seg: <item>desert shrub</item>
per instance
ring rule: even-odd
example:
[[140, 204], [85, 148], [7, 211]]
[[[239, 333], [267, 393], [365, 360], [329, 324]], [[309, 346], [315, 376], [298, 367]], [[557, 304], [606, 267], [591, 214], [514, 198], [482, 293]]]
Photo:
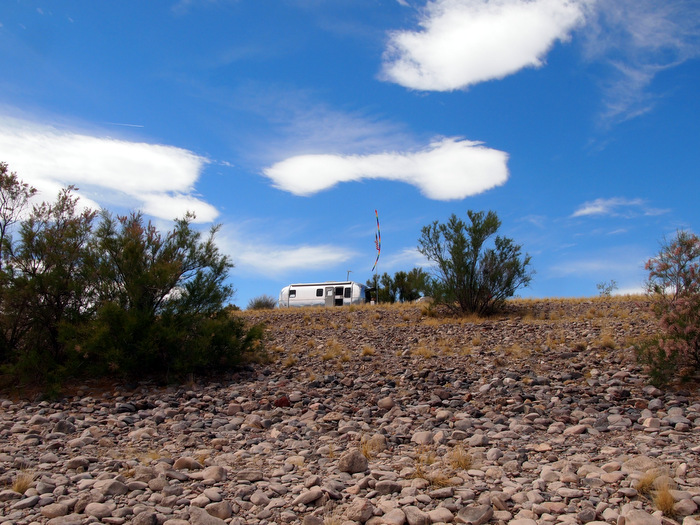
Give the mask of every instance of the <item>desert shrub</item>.
[[601, 297], [611, 297], [613, 292], [618, 289], [617, 281], [613, 280], [608, 281], [604, 281], [596, 284], [596, 287]]
[[34, 206], [28, 217], [20, 224], [17, 243], [7, 243], [2, 278], [0, 328], [5, 363], [10, 363], [13, 374], [28, 380], [38, 377], [49, 379], [62, 374], [69, 359], [63, 339], [64, 329], [82, 323], [90, 317], [95, 301], [95, 257], [91, 243], [91, 230], [96, 213], [89, 210], [78, 211], [77, 200], [70, 187], [61, 191], [55, 203]]
[[80, 207], [71, 187], [62, 190], [54, 203], [36, 205], [19, 225], [11, 228], [18, 220], [16, 213], [24, 207], [34, 191], [22, 183], [0, 162], [0, 358], [4, 379], [41, 382], [50, 389], [72, 377], [98, 375], [137, 378], [154, 375], [170, 379], [201, 371], [227, 369], [261, 351], [262, 326], [247, 328], [241, 318], [225, 305], [234, 292], [227, 280], [232, 263], [213, 242], [218, 227], [213, 227], [206, 238], [192, 227], [193, 215], [175, 221], [172, 231], [161, 233], [139, 213], [115, 218], [103, 211], [99, 225], [95, 226], [97, 212]]
[[256, 310], [273, 309], [277, 306], [277, 301], [274, 297], [267, 295], [261, 295], [249, 300], [247, 307], [248, 310]]
[[445, 225], [435, 221], [430, 225], [423, 227], [418, 249], [427, 259], [435, 263], [435, 276], [431, 280], [430, 295], [437, 302], [445, 305], [456, 313], [463, 314], [471, 313], [489, 314], [502, 308], [508, 298], [512, 297], [518, 289], [529, 284], [533, 272], [529, 269], [531, 256], [522, 254], [522, 247], [506, 237], [496, 236], [491, 245], [486, 244], [497, 232], [502, 224], [494, 212], [475, 212], [467, 211], [469, 225], [453, 214]]
[[214, 227], [205, 239], [191, 227], [192, 215], [176, 220], [173, 230], [162, 234], [138, 212], [115, 219], [103, 212], [101, 224], [95, 233], [95, 242], [100, 256], [98, 289], [99, 298], [95, 316], [72, 334], [79, 348], [78, 354], [99, 373], [108, 373], [137, 378], [141, 374], [155, 374], [166, 378], [181, 377], [188, 373], [227, 369], [237, 364], [244, 354], [262, 335], [258, 330], [247, 330], [241, 318], [234, 315], [224, 306], [233, 293], [232, 287], [225, 282], [231, 265], [227, 256], [221, 254], [213, 240], [218, 228]]
[[694, 234], [684, 231], [679, 231], [674, 238], [663, 243], [659, 254], [647, 262], [645, 267], [649, 272], [647, 292], [652, 302], [652, 308], [659, 322], [661, 334], [657, 337], [637, 345], [637, 351], [640, 361], [648, 366], [652, 380], [659, 385], [676, 378], [686, 379], [700, 371], [700, 239]]

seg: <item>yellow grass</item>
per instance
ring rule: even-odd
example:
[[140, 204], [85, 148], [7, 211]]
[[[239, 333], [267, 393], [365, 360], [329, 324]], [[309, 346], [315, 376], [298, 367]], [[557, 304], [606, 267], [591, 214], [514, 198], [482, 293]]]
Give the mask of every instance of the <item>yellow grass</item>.
[[370, 356], [375, 355], [376, 351], [373, 347], [368, 345], [364, 345], [361, 351], [361, 356]]
[[660, 487], [658, 487], [653, 496], [653, 503], [658, 510], [662, 511], [665, 516], [672, 518], [676, 518], [676, 513], [674, 507], [675, 503], [675, 499], [670, 491], [672, 488], [668, 482], [662, 482]]
[[13, 491], [18, 493], [23, 494], [32, 486], [34, 479], [34, 475], [26, 472], [21, 472], [17, 474], [17, 475], [11, 487]]
[[455, 469], [462, 470], [467, 470], [471, 468], [473, 463], [472, 456], [465, 450], [463, 446], [457, 445], [448, 452], [447, 457], [447, 461], [450, 466]]
[[411, 352], [412, 355], [417, 357], [430, 358], [435, 357], [436, 353], [425, 345], [423, 344], [412, 349]]

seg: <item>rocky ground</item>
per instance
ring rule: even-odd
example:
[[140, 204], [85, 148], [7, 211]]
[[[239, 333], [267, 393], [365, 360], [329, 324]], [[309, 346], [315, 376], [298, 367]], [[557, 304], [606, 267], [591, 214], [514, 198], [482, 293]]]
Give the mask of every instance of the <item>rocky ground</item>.
[[165, 388], [146, 383], [132, 387], [79, 385], [59, 401], [30, 401], [8, 394], [0, 403], [0, 523], [104, 524], [233, 524], [302, 523], [306, 525], [484, 523], [517, 525], [605, 523], [623, 525], [695, 524], [700, 518], [700, 395], [693, 384], [662, 391], [652, 386], [635, 361], [631, 344], [655, 330], [641, 299], [518, 302], [506, 316], [487, 320], [442, 318], [415, 306], [408, 308], [371, 307], [242, 313], [249, 321], [264, 321], [268, 328], [269, 362], [250, 366], [218, 382]]

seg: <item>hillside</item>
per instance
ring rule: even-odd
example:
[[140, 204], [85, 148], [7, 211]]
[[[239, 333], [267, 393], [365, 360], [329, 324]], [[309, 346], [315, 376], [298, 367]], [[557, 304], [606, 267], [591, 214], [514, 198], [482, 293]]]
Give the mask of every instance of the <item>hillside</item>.
[[57, 402], [2, 401], [0, 417], [0, 482], [9, 487], [0, 493], [0, 512], [8, 523], [192, 524], [411, 524], [454, 523], [523, 525], [594, 522], [660, 525], [669, 516], [692, 525], [700, 503], [700, 397], [688, 387], [663, 391], [649, 385], [631, 350], [632, 342], [656, 330], [642, 297], [580, 300], [515, 301], [504, 316], [490, 319], [455, 319], [437, 316], [417, 305], [239, 312], [250, 321], [266, 323], [269, 360], [230, 375], [216, 383], [193, 383], [182, 387], [158, 388], [145, 382], [136, 388], [78, 386], [73, 395]]

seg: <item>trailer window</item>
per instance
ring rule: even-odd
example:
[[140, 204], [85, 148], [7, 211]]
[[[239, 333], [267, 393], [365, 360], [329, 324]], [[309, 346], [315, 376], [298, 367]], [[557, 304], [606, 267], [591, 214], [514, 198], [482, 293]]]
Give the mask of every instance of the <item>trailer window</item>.
[[342, 296], [343, 294], [343, 288], [342, 286], [340, 287], [336, 287], [335, 290], [335, 295], [338, 296]]
[[318, 288], [316, 291], [316, 297], [322, 297], [323, 295], [323, 290], [322, 288]]
[[296, 290], [290, 290], [289, 295], [290, 298], [295, 298], [296, 296]]
[[344, 290], [344, 297], [347, 298], [351, 298], [351, 289], [350, 287], [346, 287]]

